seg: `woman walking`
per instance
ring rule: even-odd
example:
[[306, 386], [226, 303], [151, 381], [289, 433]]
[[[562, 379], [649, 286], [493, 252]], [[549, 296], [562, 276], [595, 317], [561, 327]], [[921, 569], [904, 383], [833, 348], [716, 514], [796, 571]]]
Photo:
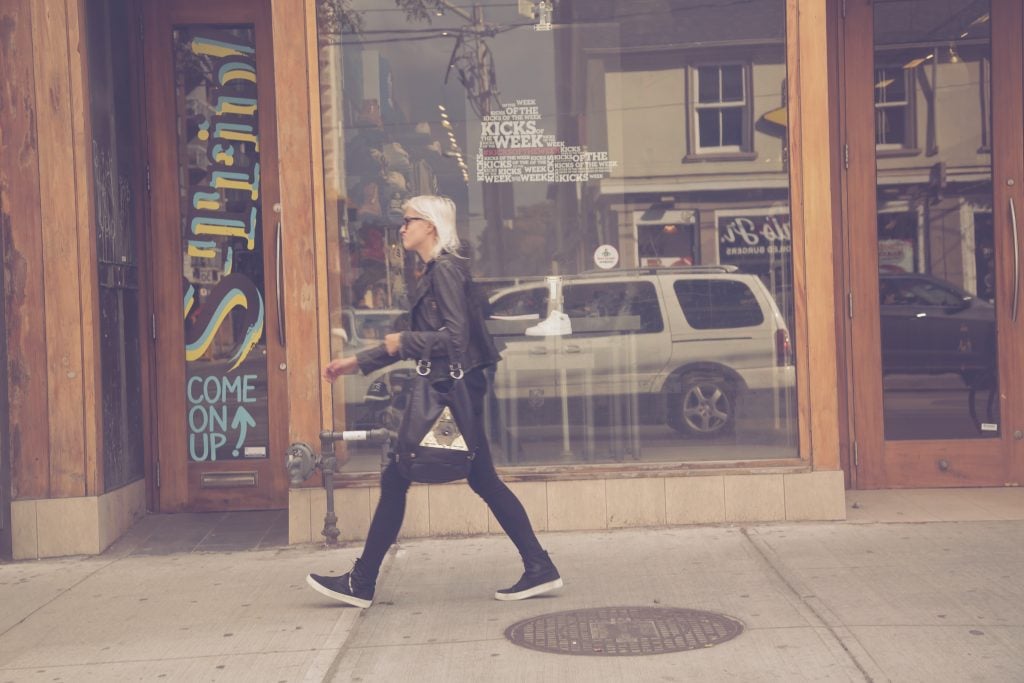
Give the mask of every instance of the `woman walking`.
[[[455, 204], [448, 198], [426, 195], [411, 198], [404, 206], [403, 226], [400, 232], [404, 250], [416, 252], [427, 266], [412, 296], [410, 331], [387, 334], [383, 345], [348, 357], [332, 360], [323, 371], [323, 378], [331, 383], [340, 376], [362, 371], [365, 375], [402, 359], [419, 359], [425, 348], [452, 348], [464, 366], [466, 386], [473, 400], [480, 444], [467, 479], [474, 492], [481, 496], [521, 555], [525, 570], [518, 583], [494, 593], [497, 600], [519, 600], [550, 592], [564, 585], [558, 571], [538, 541], [522, 504], [496, 473], [483, 428], [483, 404], [488, 387], [484, 369], [500, 361], [499, 354], [485, 326], [483, 313], [474, 297], [467, 260], [457, 254], [460, 245], [455, 226]], [[397, 538], [404, 516], [409, 481], [401, 475], [396, 464], [391, 461], [381, 474], [381, 495], [362, 554], [350, 572], [337, 577], [308, 574], [307, 583], [320, 594], [364, 609], [372, 603], [378, 571], [388, 550]], [[448, 367], [447, 360], [432, 364], [437, 368]]]

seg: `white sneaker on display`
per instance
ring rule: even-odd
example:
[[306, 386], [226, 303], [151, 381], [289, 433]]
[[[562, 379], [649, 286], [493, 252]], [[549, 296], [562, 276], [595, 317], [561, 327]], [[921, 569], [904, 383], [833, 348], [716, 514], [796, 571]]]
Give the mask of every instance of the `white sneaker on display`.
[[530, 336], [559, 336], [572, 334], [571, 321], [568, 315], [558, 310], [553, 310], [547, 318], [536, 325], [529, 327], [525, 330], [525, 335]]

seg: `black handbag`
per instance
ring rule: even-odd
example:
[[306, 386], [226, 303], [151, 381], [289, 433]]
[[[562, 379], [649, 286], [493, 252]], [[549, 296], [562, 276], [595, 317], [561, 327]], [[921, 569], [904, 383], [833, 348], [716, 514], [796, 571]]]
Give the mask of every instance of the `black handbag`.
[[472, 399], [463, 377], [462, 363], [455, 359], [449, 342], [449, 371], [447, 376], [439, 380], [431, 377], [431, 346], [429, 343], [416, 367], [416, 374], [411, 378], [407, 404], [398, 430], [396, 447], [392, 457], [401, 475], [412, 482], [429, 483], [443, 483], [466, 478], [469, 474], [476, 452], [478, 442], [476, 432], [477, 426]]

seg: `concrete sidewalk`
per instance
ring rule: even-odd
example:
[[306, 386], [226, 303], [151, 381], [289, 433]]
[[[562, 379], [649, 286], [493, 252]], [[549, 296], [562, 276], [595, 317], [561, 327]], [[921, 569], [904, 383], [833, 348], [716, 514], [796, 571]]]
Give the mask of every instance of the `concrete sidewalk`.
[[[850, 522], [696, 527], [553, 533], [542, 536], [567, 581], [557, 595], [515, 603], [493, 601], [493, 589], [512, 583], [520, 571], [510, 542], [500, 536], [404, 541], [386, 562], [373, 607], [366, 611], [336, 606], [304, 586], [304, 573], [347, 571], [359, 548], [329, 550], [308, 546], [236, 552], [196, 552], [159, 556], [138, 554], [123, 546], [98, 557], [0, 564], [0, 681], [216, 680], [221, 681], [533, 681], [701, 680], [718, 681], [1022, 681], [1024, 671], [1024, 490], [848, 493]], [[504, 639], [504, 628], [524, 618], [562, 610], [621, 605], [680, 607], [723, 613], [742, 621], [746, 629], [737, 638], [709, 649], [641, 657], [583, 657], [542, 653], [517, 647]]]

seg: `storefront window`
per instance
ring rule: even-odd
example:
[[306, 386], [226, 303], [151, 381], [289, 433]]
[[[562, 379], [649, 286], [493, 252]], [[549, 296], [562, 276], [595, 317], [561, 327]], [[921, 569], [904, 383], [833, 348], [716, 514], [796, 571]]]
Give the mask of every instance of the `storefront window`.
[[[486, 423], [499, 465], [750, 460], [797, 457], [786, 87], [785, 0], [751, 0], [740, 9], [687, 0], [563, 0], [545, 3], [490, 1], [464, 6], [441, 0], [321, 0], [318, 5], [321, 105], [327, 206], [332, 355], [348, 355], [369, 347], [407, 319], [402, 315], [419, 271], [416, 256], [402, 253], [399, 238], [403, 202], [418, 194], [443, 194], [457, 202], [459, 232], [504, 359], [494, 370]], [[396, 425], [409, 366], [401, 363], [370, 377], [349, 377], [334, 386], [334, 425], [351, 429]], [[376, 449], [350, 449], [349, 471], [372, 470], [380, 464]]]

